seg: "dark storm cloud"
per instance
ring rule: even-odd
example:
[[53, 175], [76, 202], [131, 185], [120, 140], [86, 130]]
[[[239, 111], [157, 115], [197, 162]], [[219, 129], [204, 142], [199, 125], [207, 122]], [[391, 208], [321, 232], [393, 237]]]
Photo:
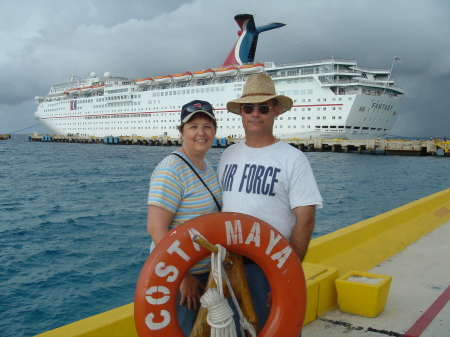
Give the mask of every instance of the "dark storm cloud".
[[285, 27], [261, 34], [255, 60], [283, 63], [335, 57], [356, 60], [360, 66], [372, 68], [390, 68], [395, 55], [401, 58], [401, 62], [395, 62], [392, 76], [398, 85], [405, 89], [405, 104], [392, 132], [398, 136], [426, 137], [430, 135], [450, 136], [448, 107], [450, 102], [447, 92], [450, 85], [450, 45], [445, 41], [450, 32], [450, 4], [446, 1], [385, 1], [381, 0], [337, 1], [283, 1], [214, 1], [208, 0], [186, 1], [130, 1], [116, 0], [60, 1], [40, 0], [32, 1], [0, 1], [0, 108], [0, 133], [11, 132], [36, 124], [33, 115], [36, 108], [34, 96], [45, 96], [52, 83], [66, 81], [74, 69], [81, 78], [87, 77], [92, 70], [102, 75], [106, 70], [117, 76], [136, 77], [161, 75], [205, 68], [220, 65], [236, 41], [238, 27], [232, 18], [239, 13], [255, 14], [257, 25], [275, 21], [286, 23]]

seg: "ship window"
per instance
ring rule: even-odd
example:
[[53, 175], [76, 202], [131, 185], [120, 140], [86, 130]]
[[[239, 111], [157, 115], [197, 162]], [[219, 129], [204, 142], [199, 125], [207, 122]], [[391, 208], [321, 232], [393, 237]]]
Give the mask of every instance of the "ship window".
[[360, 127], [359, 126], [355, 126], [355, 127], [352, 128], [354, 129], [360, 129]]

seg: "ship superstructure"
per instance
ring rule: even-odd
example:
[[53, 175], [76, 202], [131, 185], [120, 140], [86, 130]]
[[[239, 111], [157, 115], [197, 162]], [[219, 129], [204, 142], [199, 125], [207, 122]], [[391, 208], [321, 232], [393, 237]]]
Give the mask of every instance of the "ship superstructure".
[[173, 138], [178, 138], [179, 113], [183, 104], [195, 99], [207, 100], [215, 107], [218, 124], [217, 137], [243, 136], [244, 132], [240, 117], [227, 111], [226, 102], [241, 96], [244, 82], [253, 73], [264, 72], [271, 76], [275, 82], [277, 93], [291, 97], [294, 102], [293, 108], [277, 118], [274, 128], [275, 136], [282, 138], [311, 138], [370, 139], [389, 134], [401, 109], [404, 90], [395, 85], [388, 69], [373, 69], [360, 67], [355, 60], [329, 59], [282, 64], [270, 62], [254, 62], [258, 33], [283, 26], [279, 23], [273, 23], [259, 27], [255, 27], [253, 15], [242, 14], [234, 17], [241, 29], [238, 41], [222, 65], [218, 67], [161, 76], [136, 79], [116, 77], [106, 72], [102, 78], [91, 72], [89, 79], [81, 81], [72, 76], [70, 81], [53, 85], [46, 97], [35, 97], [39, 107], [34, 116], [56, 135], [103, 136], [130, 136], [134, 135], [148, 137], [166, 135]]

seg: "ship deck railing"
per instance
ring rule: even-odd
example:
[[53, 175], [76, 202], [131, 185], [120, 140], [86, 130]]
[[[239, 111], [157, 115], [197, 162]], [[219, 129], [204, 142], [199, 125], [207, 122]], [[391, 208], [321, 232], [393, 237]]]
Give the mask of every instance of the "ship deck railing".
[[353, 85], [351, 84], [364, 85], [369, 85], [381, 87], [388, 89], [394, 90], [398, 91], [403, 94], [404, 93], [404, 89], [398, 86], [394, 85], [387, 85], [386, 87], [386, 83], [375, 81], [359, 79], [350, 79], [346, 80], [333, 80], [332, 83], [325, 83], [323, 84], [332, 85], [343, 85], [348, 84]]

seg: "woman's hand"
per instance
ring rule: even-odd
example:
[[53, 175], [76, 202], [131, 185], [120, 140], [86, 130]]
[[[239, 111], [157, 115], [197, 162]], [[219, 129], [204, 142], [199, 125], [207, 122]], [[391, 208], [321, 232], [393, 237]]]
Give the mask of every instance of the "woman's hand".
[[185, 301], [187, 301], [188, 308], [189, 310], [198, 308], [199, 303], [201, 296], [201, 290], [205, 288], [198, 279], [192, 276], [189, 272], [184, 278], [180, 286], [181, 297], [180, 306], [184, 304]]

